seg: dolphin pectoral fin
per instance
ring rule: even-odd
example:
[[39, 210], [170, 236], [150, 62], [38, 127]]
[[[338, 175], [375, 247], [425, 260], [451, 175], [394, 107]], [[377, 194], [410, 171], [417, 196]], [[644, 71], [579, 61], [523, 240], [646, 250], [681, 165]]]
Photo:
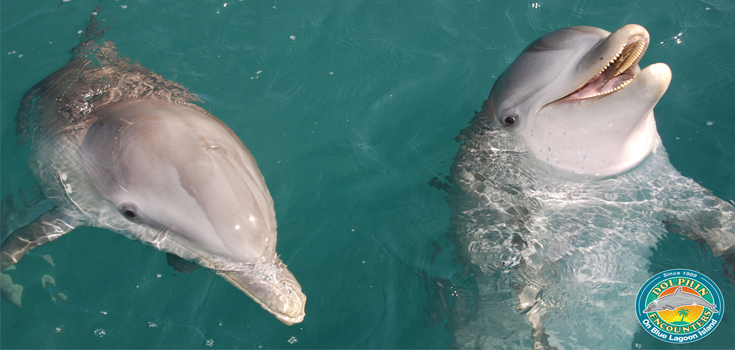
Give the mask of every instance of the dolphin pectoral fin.
[[723, 252], [722, 256], [725, 261], [725, 265], [730, 268], [734, 273], [735, 271], [735, 244], [731, 246]]
[[519, 313], [525, 313], [532, 309], [538, 302], [537, 298], [540, 292], [539, 288], [529, 285], [523, 286], [514, 286], [514, 287], [518, 293], [519, 303], [516, 309]]
[[549, 335], [545, 332], [544, 323], [546, 321], [548, 308], [545, 302], [539, 299], [539, 295], [542, 291], [537, 287], [529, 285], [522, 286], [515, 284], [514, 288], [518, 294], [519, 303], [516, 309], [519, 313], [525, 313], [528, 320], [531, 324], [532, 328], [532, 336], [534, 343], [534, 350], [557, 349], [549, 345], [548, 339]]
[[662, 308], [666, 310], [674, 311], [676, 308], [672, 306], [667, 304], [668, 305], [663, 305]]
[[534, 350], [546, 350], [557, 349], [549, 344], [549, 336], [545, 331], [545, 327], [543, 326], [547, 318], [547, 314], [548, 308], [546, 304], [543, 300], [539, 300], [531, 309], [527, 314], [528, 319], [532, 326], [532, 338], [534, 342]]
[[188, 274], [193, 272], [198, 269], [200, 265], [182, 258], [177, 255], [167, 252], [166, 257], [168, 265], [183, 274]]
[[668, 220], [664, 220], [661, 222], [665, 225], [665, 229], [669, 232], [681, 234], [684, 234], [682, 229], [683, 225], [683, 223], [678, 220], [672, 219], [666, 219]]
[[12, 233], [5, 239], [0, 247], [0, 270], [5, 271], [6, 268], [20, 261], [27, 252], [39, 246], [57, 239], [80, 225], [79, 221], [62, 210], [58, 208], [54, 208], [43, 214], [31, 223], [19, 228]]
[[667, 218], [664, 222], [667, 231], [684, 235], [693, 241], [705, 244], [709, 247], [714, 256], [720, 256], [724, 259], [727, 266], [735, 271], [735, 208], [732, 204], [712, 195], [709, 191], [695, 184], [693, 184], [696, 197], [687, 200], [696, 203], [693, 209], [689, 209], [678, 203], [674, 204], [667, 214]]
[[217, 273], [229, 282], [249, 296], [283, 323], [290, 325], [301, 322], [305, 315], [304, 309], [306, 300], [306, 296], [302, 293], [300, 284], [279, 258], [275, 257], [272, 264], [258, 262], [258, 263], [244, 266], [235, 270], [218, 270]]

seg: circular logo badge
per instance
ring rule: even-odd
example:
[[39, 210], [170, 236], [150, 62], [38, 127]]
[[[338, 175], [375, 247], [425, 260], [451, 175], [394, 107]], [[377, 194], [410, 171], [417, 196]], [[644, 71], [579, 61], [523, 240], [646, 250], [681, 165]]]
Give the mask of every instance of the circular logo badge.
[[638, 292], [635, 305], [637, 318], [644, 329], [651, 335], [660, 340], [671, 343], [690, 343], [701, 339], [713, 332], [721, 321], [724, 311], [724, 302], [722, 293], [712, 280], [699, 272], [685, 269], [673, 269], [656, 274], [647, 281]]

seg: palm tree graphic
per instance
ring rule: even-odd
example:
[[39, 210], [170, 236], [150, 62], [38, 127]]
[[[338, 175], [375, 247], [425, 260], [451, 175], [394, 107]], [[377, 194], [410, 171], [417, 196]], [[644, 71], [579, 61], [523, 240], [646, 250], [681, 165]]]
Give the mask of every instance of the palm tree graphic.
[[682, 318], [680, 322], [683, 322], [683, 319], [688, 316], [689, 309], [682, 309], [677, 312], [680, 315], [682, 315]]

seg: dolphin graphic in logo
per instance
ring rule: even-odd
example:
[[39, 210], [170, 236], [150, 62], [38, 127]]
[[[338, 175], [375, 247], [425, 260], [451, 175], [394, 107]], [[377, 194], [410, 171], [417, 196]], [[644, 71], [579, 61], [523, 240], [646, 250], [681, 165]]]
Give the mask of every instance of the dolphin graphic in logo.
[[716, 305], [711, 304], [698, 295], [688, 293], [683, 291], [681, 286], [673, 293], [659, 298], [649, 303], [643, 312], [645, 313], [668, 310], [672, 311], [681, 306], [702, 306], [707, 308], [714, 313], [719, 313], [716, 309]]

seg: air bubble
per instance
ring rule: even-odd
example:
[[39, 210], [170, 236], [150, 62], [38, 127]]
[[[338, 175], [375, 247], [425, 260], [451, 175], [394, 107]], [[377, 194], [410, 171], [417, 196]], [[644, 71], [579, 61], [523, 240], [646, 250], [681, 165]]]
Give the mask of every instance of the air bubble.
[[94, 331], [94, 335], [101, 338], [101, 337], [105, 336], [106, 333], [104, 329], [99, 328]]

